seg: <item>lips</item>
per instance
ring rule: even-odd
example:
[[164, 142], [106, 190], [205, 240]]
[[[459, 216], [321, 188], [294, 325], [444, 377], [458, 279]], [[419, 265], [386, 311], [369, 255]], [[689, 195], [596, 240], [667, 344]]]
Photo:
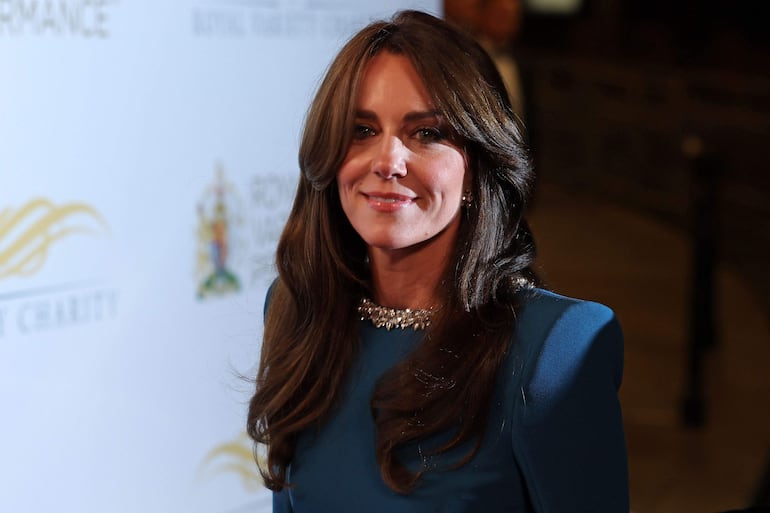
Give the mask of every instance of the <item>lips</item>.
[[380, 212], [394, 212], [409, 205], [414, 201], [414, 197], [393, 193], [374, 192], [370, 193], [364, 193], [364, 195], [371, 208]]

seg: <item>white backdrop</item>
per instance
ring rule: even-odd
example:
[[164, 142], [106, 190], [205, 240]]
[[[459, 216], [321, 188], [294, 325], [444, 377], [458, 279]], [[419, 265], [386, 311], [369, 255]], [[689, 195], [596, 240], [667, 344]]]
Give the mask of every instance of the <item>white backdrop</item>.
[[399, 1], [357, 0], [0, 0], [0, 512], [134, 513], [270, 511], [269, 494], [262, 488], [243, 431], [250, 384], [238, 375], [253, 375], [258, 356], [264, 293], [273, 276], [272, 251], [291, 202], [297, 173], [296, 154], [302, 119], [316, 85], [334, 52], [355, 29], [402, 6], [439, 12], [439, 0]]

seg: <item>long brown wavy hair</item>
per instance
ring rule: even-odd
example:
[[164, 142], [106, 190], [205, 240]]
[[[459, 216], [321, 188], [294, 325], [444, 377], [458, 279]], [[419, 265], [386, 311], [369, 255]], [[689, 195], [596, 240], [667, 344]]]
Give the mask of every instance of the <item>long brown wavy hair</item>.
[[534, 258], [534, 244], [524, 216], [533, 176], [522, 135], [496, 67], [481, 47], [469, 36], [436, 17], [415, 11], [402, 11], [389, 20], [371, 23], [351, 38], [331, 64], [308, 111], [299, 153], [300, 178], [293, 207], [278, 244], [276, 262], [279, 277], [272, 289], [265, 320], [265, 330], [255, 392], [249, 405], [247, 431], [255, 442], [267, 445], [267, 463], [261, 470], [266, 486], [277, 491], [288, 485], [287, 474], [299, 432], [322, 424], [340, 399], [341, 386], [358, 351], [359, 325], [356, 308], [361, 297], [374, 295], [370, 287], [366, 245], [347, 220], [339, 200], [336, 177], [352, 139], [359, 86], [366, 64], [381, 51], [407, 56], [421, 76], [436, 108], [450, 125], [466, 153], [472, 178], [472, 206], [464, 208], [456, 246], [440, 287], [445, 303], [413, 353], [387, 372], [378, 382], [370, 406], [376, 426], [376, 452], [383, 480], [395, 491], [407, 494], [417, 486], [424, 470], [410, 470], [396, 456], [398, 448], [438, 433], [450, 433], [449, 441], [433, 452], [440, 453], [470, 442], [471, 448], [457, 466], [471, 460], [481, 441], [494, 383], [514, 329], [518, 289], [536, 281], [530, 266]]

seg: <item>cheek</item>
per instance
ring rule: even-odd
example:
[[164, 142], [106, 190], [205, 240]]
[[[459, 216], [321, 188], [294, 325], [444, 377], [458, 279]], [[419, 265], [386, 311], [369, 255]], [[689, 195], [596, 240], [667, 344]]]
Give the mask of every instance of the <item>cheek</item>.
[[337, 179], [337, 188], [339, 201], [343, 211], [349, 217], [350, 202], [351, 203], [350, 199], [349, 188], [347, 184], [344, 179], [344, 175], [338, 174]]
[[337, 172], [336, 178], [341, 195], [346, 190], [353, 186], [360, 178], [361, 172], [361, 165], [355, 157], [348, 156], [342, 164]]
[[346, 161], [340, 168], [337, 173], [336, 178], [337, 185], [339, 194], [341, 198], [344, 198], [346, 192], [350, 186], [351, 182], [351, 176], [349, 168]]
[[354, 204], [356, 178], [356, 174], [352, 172], [350, 166], [345, 162], [339, 169], [336, 176], [336, 184], [339, 200], [343, 211], [348, 218], [350, 217]]
[[439, 191], [450, 200], [459, 199], [464, 189], [465, 182], [468, 181], [466, 177], [467, 173], [464, 158], [460, 155], [448, 155], [441, 159], [434, 162], [434, 172], [430, 173], [432, 181], [431, 185], [433, 189]]

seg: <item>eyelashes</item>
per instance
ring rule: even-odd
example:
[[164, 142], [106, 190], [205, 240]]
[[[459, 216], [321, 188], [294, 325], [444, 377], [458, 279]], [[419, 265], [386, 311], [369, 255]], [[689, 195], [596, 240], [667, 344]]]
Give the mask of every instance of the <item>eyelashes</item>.
[[436, 142], [445, 139], [443, 132], [437, 127], [424, 127], [418, 129], [415, 134], [418, 140], [425, 142]]
[[[410, 136], [416, 140], [423, 143], [428, 143], [441, 141], [447, 138], [446, 137], [442, 129], [436, 126], [422, 126], [412, 131]], [[355, 124], [353, 131], [353, 139], [359, 141], [376, 136], [377, 132], [372, 126], [365, 124]]]
[[375, 132], [373, 128], [367, 125], [361, 124], [356, 124], [354, 128], [353, 135], [354, 140], [362, 140], [375, 135]]

